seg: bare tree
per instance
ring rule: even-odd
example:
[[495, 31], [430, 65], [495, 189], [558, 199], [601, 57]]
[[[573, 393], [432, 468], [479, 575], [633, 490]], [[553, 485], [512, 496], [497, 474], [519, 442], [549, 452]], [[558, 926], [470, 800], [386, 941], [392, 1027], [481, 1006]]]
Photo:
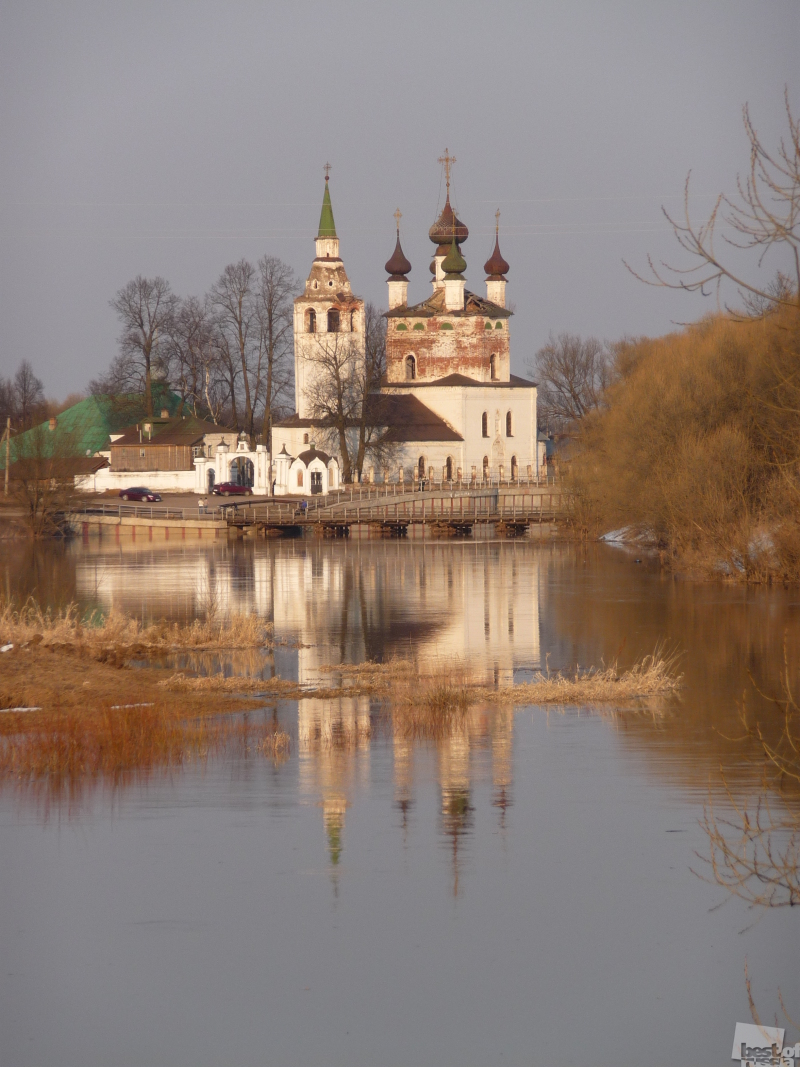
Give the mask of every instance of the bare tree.
[[257, 311], [259, 326], [259, 344], [256, 377], [258, 398], [263, 396], [262, 440], [271, 452], [273, 412], [279, 400], [290, 388], [293, 374], [293, 298], [299, 286], [293, 269], [277, 257], [264, 255], [258, 262], [260, 284], [258, 292]]
[[212, 288], [209, 299], [216, 313], [221, 355], [228, 370], [231, 386], [231, 399], [234, 405], [234, 418], [236, 378], [240, 375], [244, 391], [245, 419], [245, 430], [252, 439], [254, 432], [254, 407], [251, 374], [254, 357], [258, 350], [259, 328], [256, 294], [258, 283], [255, 267], [243, 258], [237, 263], [228, 265]]
[[379, 461], [389, 445], [386, 426], [382, 424], [381, 409], [377, 392], [385, 367], [385, 322], [380, 311], [371, 303], [365, 306], [365, 332], [363, 349], [352, 333], [317, 334], [315, 346], [307, 357], [315, 368], [306, 391], [311, 406], [312, 418], [341, 455], [343, 480], [348, 483], [361, 476], [367, 455]]
[[22, 508], [24, 525], [31, 537], [40, 538], [64, 532], [64, 513], [74, 494], [74, 475], [76, 467], [75, 443], [79, 435], [75, 430], [66, 431], [58, 427], [53, 429], [46, 423], [34, 427], [14, 442], [14, 458], [9, 471], [10, 498]]
[[383, 465], [388, 444], [386, 427], [379, 418], [379, 405], [375, 402], [386, 367], [386, 320], [381, 310], [369, 301], [365, 306], [364, 322], [365, 338], [363, 370], [358, 382], [361, 394], [358, 427], [358, 445], [356, 457], [356, 468], [361, 476], [367, 454], [379, 464]]
[[91, 383], [90, 387], [93, 392], [119, 393], [128, 391], [144, 393], [146, 414], [153, 415], [153, 383], [167, 381], [168, 339], [174, 324], [178, 301], [167, 281], [160, 277], [149, 279], [139, 275], [118, 292], [110, 303], [120, 318], [122, 330], [119, 340], [120, 350], [107, 375]]
[[537, 379], [539, 386], [538, 396], [540, 415], [546, 419], [562, 424], [574, 423], [599, 406], [611, 378], [612, 362], [608, 349], [594, 337], [583, 339], [577, 335], [564, 332], [555, 337], [551, 334], [547, 344], [537, 351], [531, 363], [531, 375]]
[[352, 482], [356, 468], [352, 456], [354, 443], [352, 430], [358, 426], [363, 392], [360, 382], [363, 378], [363, 357], [351, 334], [328, 333], [317, 335], [314, 347], [306, 355], [314, 367], [306, 391], [313, 421], [319, 425], [323, 434], [330, 442], [329, 447], [338, 449], [342, 462], [342, 478], [347, 483]]
[[[735, 286], [747, 309], [787, 307], [800, 311], [800, 120], [793, 117], [787, 89], [784, 94], [789, 136], [780, 140], [777, 150], [770, 152], [763, 144], [752, 122], [748, 106], [743, 107], [743, 122], [750, 146], [750, 164], [746, 177], [737, 176], [737, 194], [735, 198], [720, 193], [707, 221], [699, 224], [691, 220], [689, 204], [690, 173], [685, 181], [684, 220], [675, 219], [662, 207], [663, 213], [673, 228], [680, 247], [690, 255], [690, 266], [674, 267], [662, 261], [657, 264], [648, 256], [649, 273], [643, 276], [625, 264], [636, 277], [648, 284], [709, 295], [709, 287], [719, 293], [724, 282]], [[758, 267], [762, 265], [767, 254], [773, 250], [783, 253], [790, 273], [778, 269], [777, 284], [758, 284], [749, 280], [714, 246], [720, 222], [730, 227], [730, 235], [722, 234], [722, 240], [729, 248], [758, 251]]]
[[11, 383], [11, 398], [13, 406], [12, 418], [16, 419], [17, 429], [28, 429], [40, 414], [44, 403], [44, 394], [43, 383], [35, 374], [31, 365], [27, 360], [23, 360], [20, 364]]
[[212, 317], [208, 304], [195, 297], [190, 297], [179, 302], [168, 341], [169, 377], [175, 389], [179, 391], [183, 403], [188, 405], [194, 414], [198, 415], [198, 409], [213, 416], [214, 410], [209, 397], [209, 388], [211, 381], [211, 365], [216, 359], [217, 352], [214, 341], [214, 329]]

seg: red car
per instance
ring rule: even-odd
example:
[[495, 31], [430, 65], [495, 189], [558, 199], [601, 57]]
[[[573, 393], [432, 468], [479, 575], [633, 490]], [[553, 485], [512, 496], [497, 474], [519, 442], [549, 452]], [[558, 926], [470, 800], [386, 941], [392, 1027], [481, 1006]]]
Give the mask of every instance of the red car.
[[212, 490], [212, 494], [225, 496], [236, 495], [252, 495], [253, 491], [250, 487], [228, 482], [223, 482], [215, 485]]
[[161, 495], [144, 487], [133, 487], [120, 490], [120, 497], [124, 500], [142, 501], [149, 502], [158, 502], [162, 500]]

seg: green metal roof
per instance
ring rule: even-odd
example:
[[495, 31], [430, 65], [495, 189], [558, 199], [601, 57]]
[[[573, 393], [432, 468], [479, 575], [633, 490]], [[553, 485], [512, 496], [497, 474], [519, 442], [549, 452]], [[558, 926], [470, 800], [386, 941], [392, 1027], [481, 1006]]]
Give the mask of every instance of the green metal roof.
[[327, 177], [326, 181], [319, 226], [317, 238], [337, 238]]
[[[132, 423], [145, 417], [144, 396], [135, 394], [92, 396], [68, 408], [56, 417], [56, 428], [51, 432], [48, 421], [21, 434], [12, 436], [10, 454], [12, 463], [21, 457], [38, 453], [52, 454], [57, 448], [63, 455], [76, 456], [92, 455], [107, 446], [110, 434], [120, 432]], [[153, 399], [156, 410], [164, 408], [172, 415], [176, 414], [181, 399], [173, 392], [154, 389]], [[0, 451], [0, 470], [5, 468], [5, 446]]]

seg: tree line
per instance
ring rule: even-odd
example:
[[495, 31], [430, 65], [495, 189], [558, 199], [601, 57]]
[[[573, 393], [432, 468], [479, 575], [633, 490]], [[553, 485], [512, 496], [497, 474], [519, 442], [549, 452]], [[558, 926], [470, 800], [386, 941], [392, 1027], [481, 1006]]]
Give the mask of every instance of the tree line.
[[217, 280], [204, 296], [179, 297], [165, 278], [137, 276], [120, 289], [110, 303], [120, 321], [119, 349], [107, 372], [89, 383], [92, 394], [142, 394], [146, 413], [153, 414], [158, 391], [168, 388], [179, 395], [182, 408], [210, 421], [243, 431], [253, 440], [270, 441], [272, 422], [290, 411], [293, 397], [293, 300], [300, 287], [293, 269], [277, 257], [265, 255], [254, 264], [244, 259], [226, 266]]

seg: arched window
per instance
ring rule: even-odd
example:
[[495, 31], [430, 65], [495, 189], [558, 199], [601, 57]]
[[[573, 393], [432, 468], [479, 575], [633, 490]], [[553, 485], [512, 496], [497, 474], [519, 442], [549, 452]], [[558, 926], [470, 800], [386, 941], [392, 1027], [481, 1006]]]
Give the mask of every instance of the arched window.
[[497, 380], [497, 358], [495, 354], [490, 355], [490, 378], [493, 382]]
[[409, 355], [405, 361], [405, 372], [406, 380], [416, 380], [416, 361], [414, 355]]
[[316, 315], [314, 309], [308, 309], [306, 313], [306, 331], [310, 333], [316, 333]]
[[511, 462], [511, 477], [512, 481], [516, 481], [518, 478], [518, 463], [516, 455], [512, 455]]
[[512, 416], [512, 412], [508, 411], [506, 415], [506, 437], [513, 437]]
[[309, 441], [309, 434], [304, 432], [303, 437], [303, 443], [308, 445]]
[[356, 311], [351, 309], [350, 316], [350, 331], [355, 332], [357, 327], [356, 324]]
[[425, 476], [425, 457], [420, 455], [418, 462], [418, 477], [423, 480]]
[[328, 310], [327, 317], [327, 328], [328, 332], [339, 332], [340, 326], [340, 315], [338, 310], [332, 308]]
[[487, 480], [489, 475], [489, 461], [488, 456], [483, 456], [483, 476], [484, 480]]
[[488, 438], [489, 434], [488, 427], [488, 413], [483, 411], [481, 420], [482, 432], [482, 437]]
[[297, 470], [297, 486], [302, 489], [304, 485], [304, 474], [302, 469]]
[[452, 457], [448, 456], [446, 460], [446, 481], [453, 481], [453, 462]]

